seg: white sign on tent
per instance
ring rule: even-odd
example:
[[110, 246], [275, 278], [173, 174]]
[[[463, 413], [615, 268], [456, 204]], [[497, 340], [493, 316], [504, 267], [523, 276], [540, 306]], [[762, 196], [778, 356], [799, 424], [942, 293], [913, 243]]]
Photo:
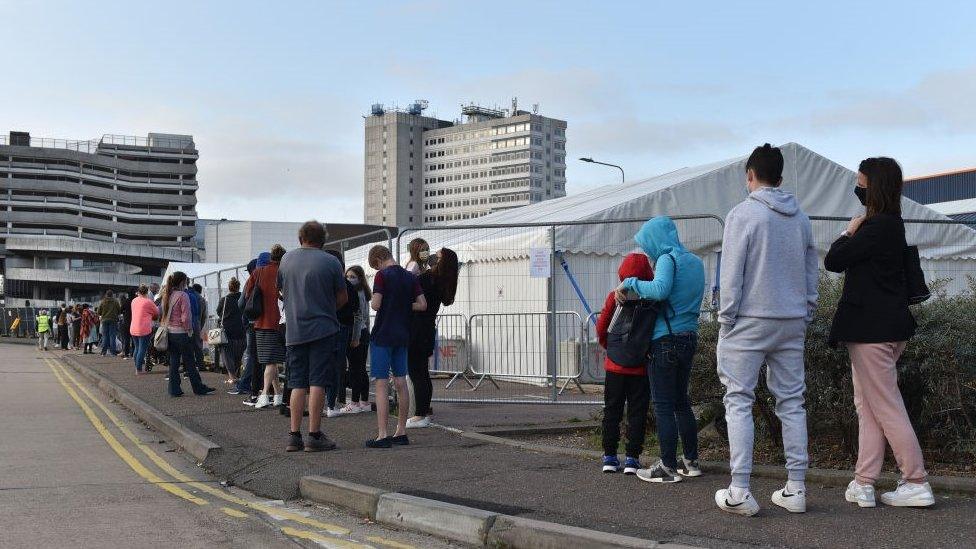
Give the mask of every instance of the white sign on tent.
[[534, 247], [530, 249], [530, 278], [549, 278], [551, 275], [551, 264], [550, 249], [546, 248]]

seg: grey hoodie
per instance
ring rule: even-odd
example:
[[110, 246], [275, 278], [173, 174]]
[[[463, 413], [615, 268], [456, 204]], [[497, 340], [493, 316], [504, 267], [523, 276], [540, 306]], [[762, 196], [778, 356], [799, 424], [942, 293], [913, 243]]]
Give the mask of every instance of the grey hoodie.
[[818, 296], [818, 255], [813, 242], [811, 224], [808, 218], [799, 208], [794, 196], [777, 188], [763, 187], [751, 193], [747, 199], [733, 208], [726, 218], [721, 259], [719, 322], [726, 326], [734, 325], [739, 317], [786, 319], [805, 318], [808, 322], [812, 319]]

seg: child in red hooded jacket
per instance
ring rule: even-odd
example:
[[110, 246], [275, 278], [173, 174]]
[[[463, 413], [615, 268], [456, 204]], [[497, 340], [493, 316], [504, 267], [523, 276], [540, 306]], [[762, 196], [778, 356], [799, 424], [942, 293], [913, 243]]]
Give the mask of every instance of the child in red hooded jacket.
[[[617, 455], [620, 432], [620, 424], [626, 403], [627, 411], [627, 434], [626, 457], [623, 469], [625, 474], [635, 474], [640, 467], [639, 457], [642, 452], [645, 439], [645, 427], [650, 398], [650, 390], [645, 367], [634, 368], [617, 365], [607, 356], [603, 367], [606, 371], [604, 394], [605, 402], [603, 424], [603, 472], [610, 473], [619, 471], [621, 467]], [[621, 281], [632, 277], [650, 282], [653, 278], [653, 272], [647, 256], [641, 253], [630, 253], [623, 260], [617, 272]], [[607, 345], [607, 332], [616, 307], [615, 293], [612, 289], [607, 297], [596, 326], [599, 344], [605, 349]]]

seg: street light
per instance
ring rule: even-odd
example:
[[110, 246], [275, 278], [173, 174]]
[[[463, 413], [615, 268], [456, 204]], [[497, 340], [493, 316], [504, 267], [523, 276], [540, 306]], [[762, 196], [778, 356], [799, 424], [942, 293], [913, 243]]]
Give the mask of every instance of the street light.
[[623, 168], [621, 166], [613, 164], [597, 161], [591, 158], [579, 158], [580, 161], [614, 167], [620, 170], [622, 178], [622, 182], [625, 182], [625, 176]]
[[221, 219], [214, 223], [215, 227], [216, 239], [215, 237], [216, 242], [215, 251], [215, 263], [219, 263], [219, 228], [220, 224], [227, 221], [226, 217]]

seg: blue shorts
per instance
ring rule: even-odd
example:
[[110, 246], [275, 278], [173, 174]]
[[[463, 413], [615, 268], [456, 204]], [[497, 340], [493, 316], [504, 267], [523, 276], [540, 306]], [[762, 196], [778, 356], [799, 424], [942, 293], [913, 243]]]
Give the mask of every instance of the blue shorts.
[[336, 335], [331, 335], [313, 341], [297, 345], [288, 346], [286, 355], [287, 379], [288, 389], [306, 389], [311, 386], [324, 387], [334, 384], [335, 361], [334, 360]]
[[392, 371], [394, 377], [405, 377], [407, 373], [407, 347], [392, 347], [376, 345], [371, 345], [369, 350], [370, 358], [370, 376], [376, 379], [388, 379]]

